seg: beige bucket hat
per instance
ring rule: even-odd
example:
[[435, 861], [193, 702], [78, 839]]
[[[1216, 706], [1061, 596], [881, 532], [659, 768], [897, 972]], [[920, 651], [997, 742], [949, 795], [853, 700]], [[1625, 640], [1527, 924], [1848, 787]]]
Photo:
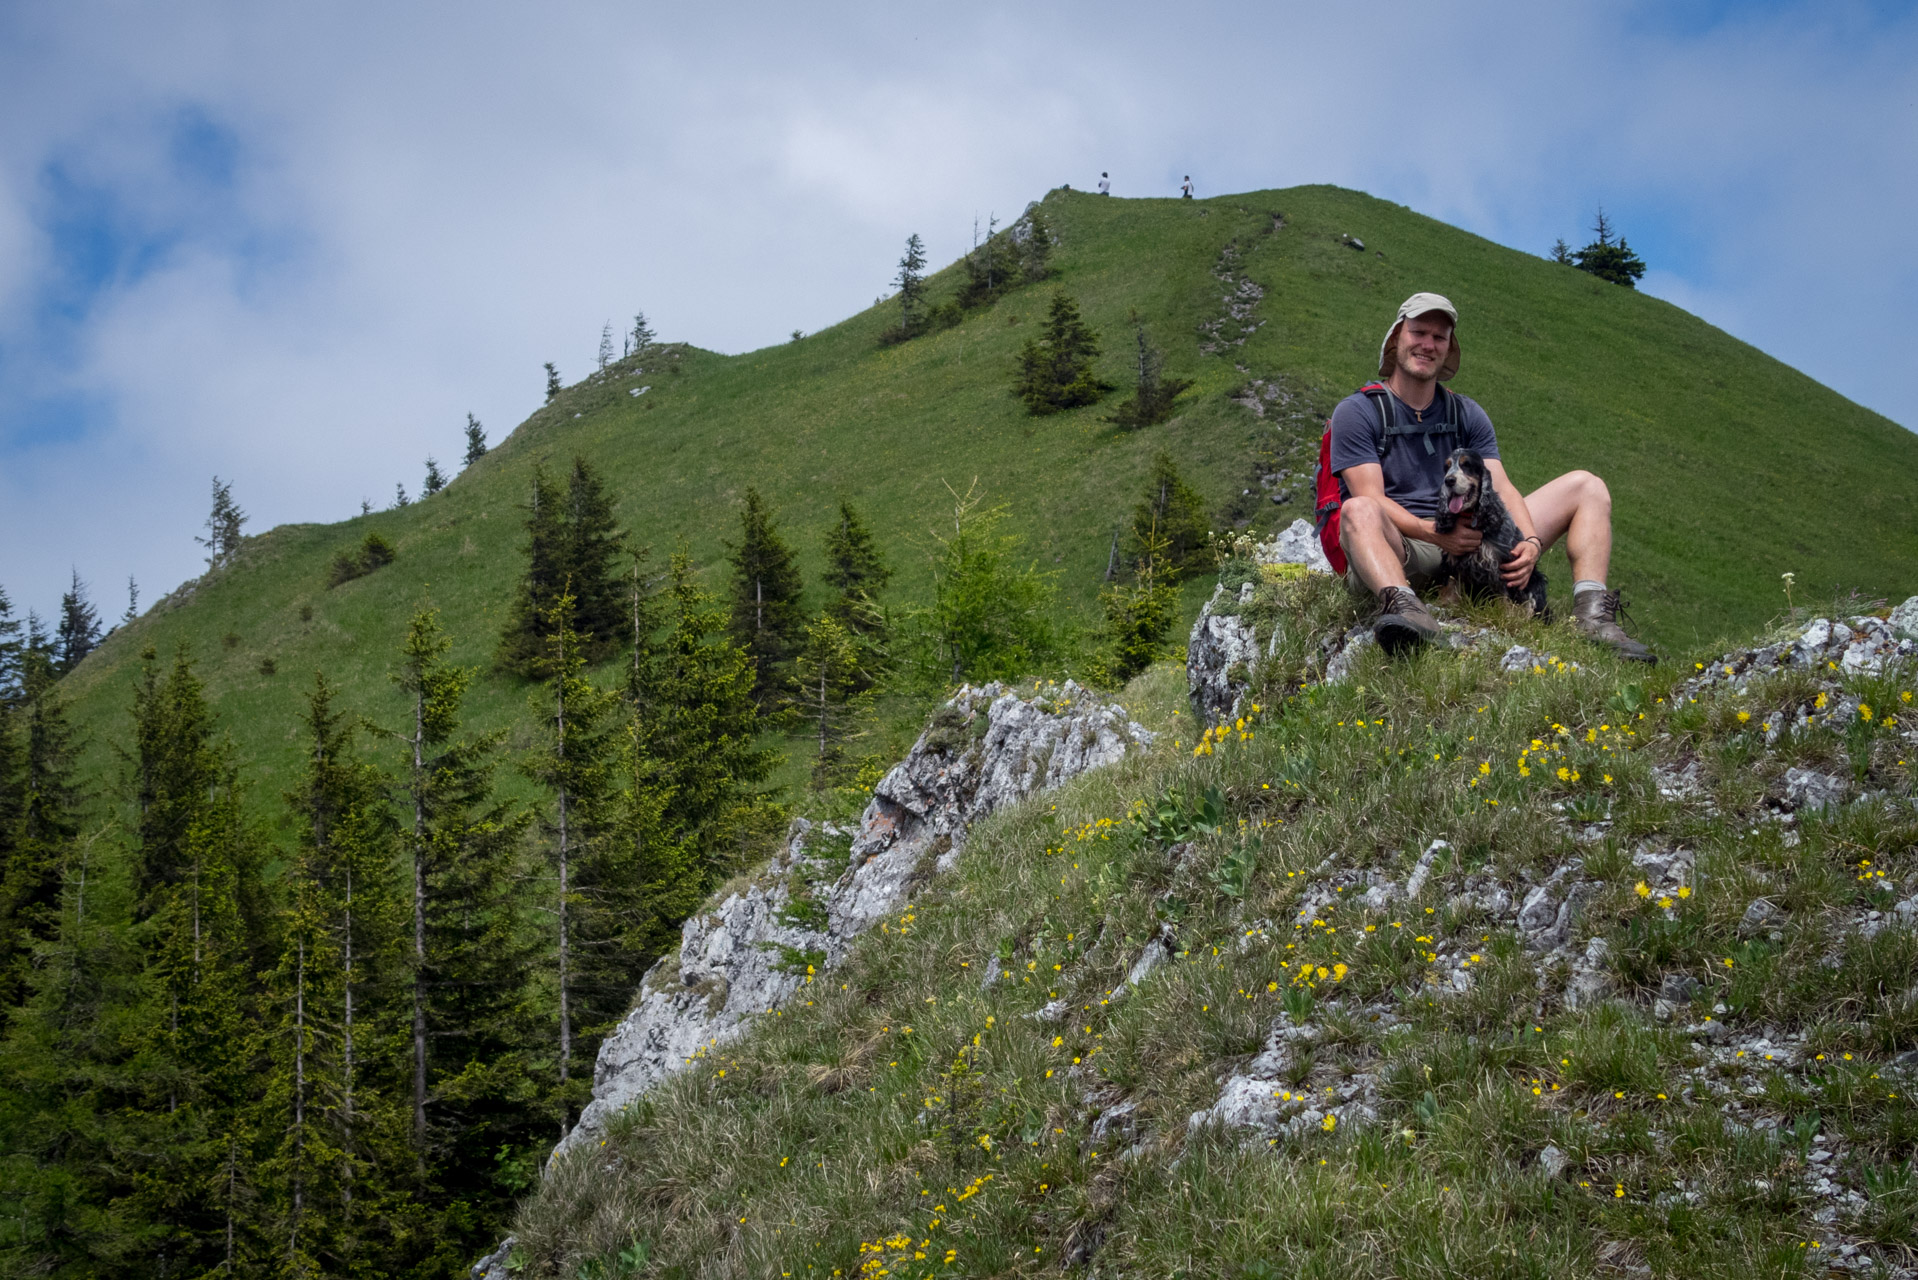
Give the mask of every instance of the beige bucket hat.
[[1445, 297], [1436, 293], [1420, 292], [1409, 297], [1401, 306], [1381, 345], [1378, 373], [1381, 379], [1389, 378], [1396, 369], [1396, 340], [1404, 320], [1436, 311], [1449, 316], [1453, 325], [1453, 334], [1447, 357], [1437, 376], [1439, 382], [1448, 381], [1457, 373], [1460, 362], [1460, 351], [1457, 332], [1458, 318], [1456, 307]]

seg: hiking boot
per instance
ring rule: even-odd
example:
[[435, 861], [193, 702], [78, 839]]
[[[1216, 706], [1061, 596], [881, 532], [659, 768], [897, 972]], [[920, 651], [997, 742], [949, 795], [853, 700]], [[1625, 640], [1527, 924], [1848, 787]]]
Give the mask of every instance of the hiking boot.
[[1406, 587], [1390, 586], [1379, 591], [1381, 611], [1373, 626], [1373, 636], [1386, 653], [1395, 655], [1419, 647], [1437, 637], [1441, 630], [1438, 623], [1413, 591]]
[[1624, 659], [1652, 664], [1656, 663], [1656, 657], [1646, 646], [1628, 636], [1616, 621], [1622, 607], [1620, 592], [1589, 589], [1574, 596], [1573, 625], [1587, 638], [1611, 649]]

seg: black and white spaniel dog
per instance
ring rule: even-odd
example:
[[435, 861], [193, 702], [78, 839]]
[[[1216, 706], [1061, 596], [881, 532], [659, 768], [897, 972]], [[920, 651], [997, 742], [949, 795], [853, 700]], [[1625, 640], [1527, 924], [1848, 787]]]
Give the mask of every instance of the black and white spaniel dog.
[[1440, 510], [1433, 519], [1436, 531], [1450, 534], [1463, 518], [1483, 535], [1478, 549], [1464, 557], [1444, 556], [1445, 564], [1464, 595], [1475, 601], [1505, 597], [1530, 605], [1534, 615], [1548, 616], [1545, 575], [1535, 567], [1525, 587], [1517, 589], [1508, 588], [1499, 571], [1523, 536], [1495, 490], [1483, 458], [1476, 451], [1460, 448], [1448, 457], [1440, 491]]

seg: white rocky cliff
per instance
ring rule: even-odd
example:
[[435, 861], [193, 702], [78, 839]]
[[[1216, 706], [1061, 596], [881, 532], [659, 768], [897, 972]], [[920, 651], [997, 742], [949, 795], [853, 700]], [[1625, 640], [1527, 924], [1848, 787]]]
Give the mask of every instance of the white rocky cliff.
[[1024, 699], [996, 684], [964, 688], [935, 715], [907, 757], [881, 780], [854, 833], [796, 819], [781, 853], [744, 889], [684, 922], [682, 947], [652, 967], [642, 984], [635, 1007], [603, 1045], [595, 1069], [594, 1099], [553, 1154], [554, 1160], [595, 1138], [608, 1118], [696, 1056], [742, 1032], [756, 1016], [779, 1007], [813, 976], [838, 966], [857, 937], [903, 904], [922, 883], [955, 864], [971, 823], [1004, 806], [1121, 758], [1153, 737], [1117, 706], [1100, 702], [1070, 681]]

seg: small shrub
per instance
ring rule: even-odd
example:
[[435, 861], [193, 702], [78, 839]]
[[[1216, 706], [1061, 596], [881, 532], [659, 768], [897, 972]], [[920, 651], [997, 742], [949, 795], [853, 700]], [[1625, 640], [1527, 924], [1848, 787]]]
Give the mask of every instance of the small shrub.
[[240, 645], [242, 637], [237, 633], [229, 631], [222, 638], [222, 642], [224, 647], [230, 650], [235, 649]]
[[[393, 562], [398, 556], [393, 546], [377, 533], [369, 533], [357, 551], [337, 553], [329, 567], [329, 585], [334, 587], [371, 573]], [[303, 620], [310, 620], [311, 610], [309, 605], [303, 611]]]
[[313, 619], [314, 615], [313, 607], [309, 604], [303, 604], [300, 610], [300, 618], [302, 622], [310, 623]]
[[1121, 686], [1151, 665], [1160, 656], [1169, 635], [1178, 601], [1176, 588], [1154, 575], [1142, 573], [1136, 582], [1118, 585], [1102, 593], [1101, 604], [1106, 624], [1108, 653], [1103, 655], [1104, 673], [1110, 682]]
[[262, 658], [259, 664], [259, 671], [262, 676], [271, 677], [277, 674], [277, 665], [274, 657], [268, 656]]

